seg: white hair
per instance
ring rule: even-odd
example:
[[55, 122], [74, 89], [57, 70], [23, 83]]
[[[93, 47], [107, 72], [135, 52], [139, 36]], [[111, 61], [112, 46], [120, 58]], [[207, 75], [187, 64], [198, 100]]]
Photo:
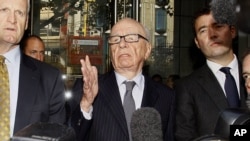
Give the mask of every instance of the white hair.
[[149, 29], [144, 25], [142, 25], [146, 35], [146, 37], [150, 42], [151, 38], [150, 32]]

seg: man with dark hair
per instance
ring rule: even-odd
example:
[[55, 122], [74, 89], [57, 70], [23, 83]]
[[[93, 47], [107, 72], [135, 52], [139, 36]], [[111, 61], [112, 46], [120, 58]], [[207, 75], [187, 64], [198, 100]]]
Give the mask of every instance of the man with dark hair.
[[40, 37], [35, 35], [32, 35], [30, 36], [25, 39], [24, 39], [23, 43], [21, 47], [23, 51], [25, 54], [34, 58], [41, 61], [44, 61], [45, 46], [43, 41]]
[[[176, 129], [175, 136], [177, 141], [189, 141], [204, 135], [213, 134], [220, 112], [227, 108], [245, 107], [245, 101], [246, 95], [241, 77], [241, 68], [237, 58], [233, 51], [232, 41], [236, 37], [237, 31], [235, 26], [217, 22], [212, 15], [210, 8], [205, 8], [196, 14], [193, 25], [194, 26], [195, 36], [194, 40], [197, 46], [206, 58], [206, 64], [201, 67], [189, 75], [179, 80], [176, 84], [176, 101], [177, 105], [176, 110]], [[235, 93], [229, 93], [233, 91], [228, 90], [228, 88], [235, 88]], [[235, 86], [228, 87], [229, 81]]]

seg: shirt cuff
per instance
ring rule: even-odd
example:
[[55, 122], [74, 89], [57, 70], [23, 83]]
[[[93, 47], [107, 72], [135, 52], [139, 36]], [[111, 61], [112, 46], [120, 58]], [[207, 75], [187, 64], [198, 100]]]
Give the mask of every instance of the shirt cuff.
[[93, 106], [91, 106], [89, 112], [85, 112], [85, 111], [81, 109], [81, 111], [85, 119], [90, 120], [92, 119]]

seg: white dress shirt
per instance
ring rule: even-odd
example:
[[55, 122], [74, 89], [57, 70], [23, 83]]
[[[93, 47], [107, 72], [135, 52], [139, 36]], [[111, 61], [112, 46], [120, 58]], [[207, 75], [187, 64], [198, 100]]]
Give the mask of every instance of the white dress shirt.
[[225, 80], [226, 78], [225, 73], [221, 72], [220, 69], [222, 67], [229, 67], [231, 68], [230, 71], [235, 80], [236, 83], [239, 96], [240, 99], [240, 91], [239, 87], [240, 89], [239, 76], [239, 69], [237, 57], [234, 54], [234, 59], [227, 65], [229, 66], [223, 66], [214, 62], [207, 60], [207, 64], [210, 69], [211, 69], [213, 73], [216, 77], [224, 92], [225, 96], [226, 96], [224, 88]]
[[142, 73], [140, 73], [135, 77], [131, 80], [129, 80], [119, 74], [115, 72], [116, 77], [117, 81], [117, 82], [119, 89], [121, 100], [123, 102], [124, 97], [126, 90], [126, 85], [122, 82], [127, 81], [134, 81], [136, 84], [133, 89], [132, 91], [132, 95], [134, 99], [136, 107], [136, 109], [139, 109], [141, 106], [143, 94], [144, 86], [144, 81], [145, 83], [144, 76], [143, 77]]
[[[126, 91], [126, 87], [124, 83], [122, 82], [127, 81], [134, 81], [136, 84], [133, 89], [132, 91], [132, 95], [134, 99], [135, 103], [136, 109], [139, 109], [141, 106], [143, 95], [144, 88], [144, 84], [145, 80], [143, 74], [142, 76], [142, 72], [140, 73], [131, 80], [129, 80], [123, 76], [115, 72], [115, 74], [117, 82], [119, 89], [121, 100], [123, 103], [124, 96]], [[92, 119], [93, 106], [91, 106], [91, 108], [89, 112], [86, 112], [81, 109], [81, 113], [82, 112], [84, 117], [88, 120]]]

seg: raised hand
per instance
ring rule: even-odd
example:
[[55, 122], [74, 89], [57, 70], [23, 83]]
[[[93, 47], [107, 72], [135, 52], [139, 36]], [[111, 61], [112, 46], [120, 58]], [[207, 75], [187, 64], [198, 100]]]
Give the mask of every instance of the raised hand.
[[81, 69], [83, 77], [83, 82], [84, 80], [83, 87], [83, 97], [82, 97], [80, 105], [82, 110], [86, 111], [84, 112], [89, 112], [89, 110], [98, 92], [98, 82], [97, 69], [96, 67], [91, 65], [88, 55], [86, 55], [85, 60], [83, 59], [80, 60], [81, 66], [82, 66]]

